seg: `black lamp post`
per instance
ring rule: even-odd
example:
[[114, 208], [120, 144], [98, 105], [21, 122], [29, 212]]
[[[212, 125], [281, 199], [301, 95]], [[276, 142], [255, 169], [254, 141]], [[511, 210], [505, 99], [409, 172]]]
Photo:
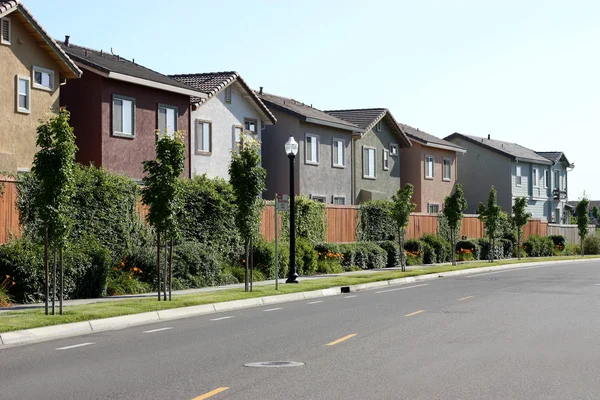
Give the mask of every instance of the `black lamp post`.
[[288, 156], [290, 163], [290, 192], [289, 196], [290, 220], [290, 249], [289, 254], [290, 256], [288, 277], [285, 283], [299, 283], [297, 280], [298, 274], [296, 273], [295, 262], [295, 209], [294, 176], [294, 167], [295, 157], [298, 151], [298, 144], [291, 135], [285, 145], [285, 150]]

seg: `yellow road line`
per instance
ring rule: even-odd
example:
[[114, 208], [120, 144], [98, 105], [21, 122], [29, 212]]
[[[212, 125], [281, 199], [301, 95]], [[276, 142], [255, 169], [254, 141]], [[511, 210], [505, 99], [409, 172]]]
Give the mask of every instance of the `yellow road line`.
[[405, 317], [409, 317], [412, 316], [425, 312], [425, 310], [421, 310], [405, 315]]
[[355, 334], [351, 334], [336, 340], [327, 344], [327, 346], [332, 346], [338, 344], [351, 338], [357, 335]]
[[469, 299], [475, 297], [473, 296], [469, 296], [462, 298], [458, 299], [458, 301], [461, 301]]
[[202, 400], [207, 399], [215, 395], [225, 391], [229, 389], [229, 387], [220, 387], [197, 397], [191, 400]]

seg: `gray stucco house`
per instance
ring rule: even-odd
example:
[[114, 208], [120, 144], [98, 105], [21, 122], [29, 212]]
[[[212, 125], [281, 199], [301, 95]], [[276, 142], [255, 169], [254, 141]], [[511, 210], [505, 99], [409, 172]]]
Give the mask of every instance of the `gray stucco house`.
[[265, 126], [276, 123], [275, 117], [237, 72], [206, 73], [174, 75], [170, 77], [208, 95], [204, 98], [191, 97], [191, 106], [190, 141], [188, 145], [190, 150], [190, 164], [191, 175], [205, 174], [210, 178], [220, 177], [228, 180], [228, 170], [231, 157], [231, 152], [236, 150], [240, 143], [240, 134], [244, 131], [252, 133], [260, 140]]
[[328, 114], [358, 126], [363, 132], [359, 135], [355, 135], [353, 139], [353, 198], [356, 205], [366, 201], [379, 199], [388, 200], [397, 192], [401, 185], [400, 160], [400, 148], [406, 148], [411, 147], [411, 142], [389, 111], [384, 108], [373, 108], [367, 109], [335, 110], [327, 111]]
[[570, 223], [570, 207], [567, 202], [567, 172], [574, 167], [561, 152], [537, 152], [517, 144], [493, 139], [455, 133], [444, 139], [467, 149], [466, 154], [459, 159], [460, 171], [458, 183], [462, 183], [468, 205], [467, 213], [476, 213], [479, 202], [486, 202], [491, 186], [495, 187], [498, 193], [498, 202], [504, 211], [510, 212], [515, 198], [525, 196], [528, 200], [528, 211], [536, 218], [556, 223]]
[[330, 115], [309, 105], [292, 99], [265, 93], [261, 91], [257, 94], [277, 118], [277, 124], [265, 127], [262, 137], [262, 154], [263, 166], [267, 171], [267, 188], [263, 197], [267, 199], [273, 199], [276, 192], [289, 194], [289, 160], [283, 147], [291, 134], [299, 144], [298, 153], [295, 160], [295, 193], [305, 195], [315, 200], [328, 204], [348, 205], [353, 204], [352, 171], [352, 155], [353, 135], [359, 134], [362, 130], [353, 124]]

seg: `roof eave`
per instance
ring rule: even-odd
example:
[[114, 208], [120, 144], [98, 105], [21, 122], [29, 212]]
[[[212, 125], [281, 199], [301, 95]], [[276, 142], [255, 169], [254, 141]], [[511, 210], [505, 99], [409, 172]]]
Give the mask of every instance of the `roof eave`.
[[423, 142], [426, 146], [430, 147], [442, 149], [447, 150], [454, 151], [461, 154], [465, 154], [467, 151], [466, 149], [458, 147], [440, 144], [432, 142], [425, 141]]
[[553, 165], [553, 162], [549, 160], [542, 160], [532, 159], [524, 157], [520, 157], [512, 156], [515, 161], [520, 162], [525, 162], [537, 164], [546, 165]]
[[343, 124], [330, 121], [327, 121], [315, 118], [305, 116], [304, 118], [305, 122], [317, 124], [336, 128], [346, 130], [348, 130], [352, 132], [357, 132], [361, 133], [365, 131], [355, 126], [351, 126]]

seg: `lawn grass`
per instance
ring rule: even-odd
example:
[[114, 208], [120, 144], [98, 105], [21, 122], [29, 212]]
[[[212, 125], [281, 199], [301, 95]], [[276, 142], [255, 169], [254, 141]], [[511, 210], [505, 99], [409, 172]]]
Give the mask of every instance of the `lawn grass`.
[[[46, 316], [43, 309], [37, 309], [0, 313], [0, 333], [46, 326], [76, 322], [175, 308], [274, 295], [324, 289], [332, 287], [353, 285], [420, 275], [445, 272], [464, 269], [514, 264], [526, 262], [543, 262], [565, 260], [581, 259], [581, 255], [568, 257], [553, 257], [517, 260], [502, 260], [491, 263], [484, 261], [473, 262], [459, 265], [455, 267], [447, 265], [412, 269], [406, 272], [392, 270], [366, 274], [347, 275], [315, 280], [305, 280], [297, 285], [280, 285], [277, 292], [273, 286], [255, 286], [253, 292], [245, 292], [241, 289], [232, 289], [175, 296], [171, 302], [158, 302], [155, 297], [78, 305], [65, 307], [65, 315]], [[585, 256], [590, 259], [600, 256]]]

